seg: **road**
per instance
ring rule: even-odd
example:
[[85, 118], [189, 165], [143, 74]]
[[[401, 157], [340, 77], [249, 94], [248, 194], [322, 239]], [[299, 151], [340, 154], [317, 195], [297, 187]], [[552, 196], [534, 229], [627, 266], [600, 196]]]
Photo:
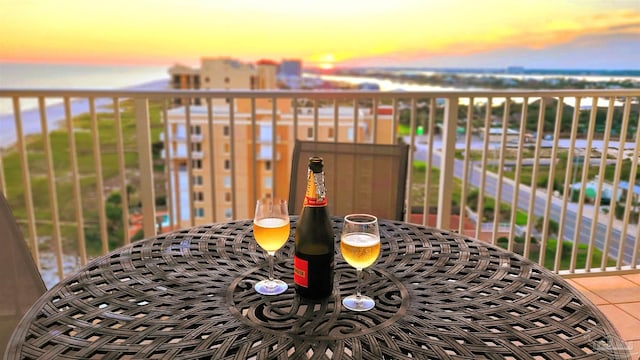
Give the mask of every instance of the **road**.
[[[564, 239], [573, 242], [578, 222], [578, 206], [574, 203], [568, 203], [564, 211], [562, 199], [556, 196], [551, 196], [550, 219], [559, 220], [564, 213]], [[617, 258], [620, 245], [621, 230], [613, 226], [608, 234], [606, 223], [601, 223], [606, 219], [601, 219], [596, 226], [595, 245], [598, 249], [603, 249], [606, 237], [610, 238], [609, 256]], [[591, 213], [583, 213], [580, 223], [578, 237], [580, 243], [588, 244], [591, 237], [591, 230], [593, 222]], [[530, 187], [521, 184], [518, 188], [518, 208], [528, 212], [532, 192]], [[500, 181], [496, 173], [486, 172], [485, 189], [485, 194], [495, 198]], [[623, 255], [623, 264], [631, 264], [637, 234], [627, 234]], [[534, 216], [544, 216], [547, 199], [547, 193], [539, 190], [535, 192], [534, 207]], [[501, 200], [506, 203], [513, 204], [514, 181], [505, 178], [500, 184], [502, 188]], [[416, 143], [414, 159], [426, 161], [428, 153], [428, 144], [422, 141]], [[474, 187], [479, 188], [481, 179], [481, 170], [479, 166], [471, 166], [469, 184]], [[440, 168], [441, 154], [437, 150], [441, 148], [440, 140], [434, 140], [433, 166]], [[464, 161], [456, 159], [454, 163], [454, 177], [462, 179], [463, 175]], [[472, 142], [472, 149], [482, 149], [483, 145], [481, 141], [476, 140]], [[465, 149], [465, 142], [458, 142], [455, 147]], [[559, 140], [559, 147], [568, 146], [568, 142]], [[593, 147], [600, 145], [594, 142]], [[404, 140], [408, 143], [408, 138]]]

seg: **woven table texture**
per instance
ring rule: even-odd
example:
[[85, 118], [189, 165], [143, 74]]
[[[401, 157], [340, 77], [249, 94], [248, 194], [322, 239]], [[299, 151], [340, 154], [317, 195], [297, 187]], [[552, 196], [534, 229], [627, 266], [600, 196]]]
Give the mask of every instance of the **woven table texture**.
[[[278, 296], [263, 296], [254, 291], [252, 284], [268, 276], [268, 268], [264, 253], [252, 238], [252, 220], [206, 225], [164, 234], [123, 247], [97, 259], [59, 283], [36, 302], [14, 331], [5, 355], [7, 359], [445, 359], [558, 359], [579, 357], [586, 359], [623, 359], [630, 356], [614, 327], [592, 303], [559, 276], [513, 253], [454, 233], [401, 222], [380, 220], [382, 254], [373, 267], [364, 271], [362, 292], [376, 299], [376, 309], [366, 312], [351, 312], [342, 307], [340, 299], [355, 292], [356, 273], [337, 252], [334, 293], [322, 302], [310, 302], [296, 296], [293, 284], [293, 240], [296, 218], [292, 217], [292, 237], [276, 255], [275, 276], [289, 283], [289, 290]], [[337, 243], [343, 219], [333, 218]]]

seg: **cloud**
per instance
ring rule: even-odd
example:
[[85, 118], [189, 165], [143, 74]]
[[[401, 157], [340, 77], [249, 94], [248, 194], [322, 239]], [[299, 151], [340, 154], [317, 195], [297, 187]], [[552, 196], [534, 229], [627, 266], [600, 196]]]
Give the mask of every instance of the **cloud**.
[[522, 45], [509, 46], [466, 53], [423, 52], [391, 57], [358, 59], [346, 64], [354, 66], [397, 66], [420, 67], [453, 67], [476, 68], [504, 68], [510, 66], [522, 66], [527, 68], [568, 69], [640, 70], [640, 33], [613, 33], [609, 34], [584, 35], [566, 42], [538, 48], [533, 48]]

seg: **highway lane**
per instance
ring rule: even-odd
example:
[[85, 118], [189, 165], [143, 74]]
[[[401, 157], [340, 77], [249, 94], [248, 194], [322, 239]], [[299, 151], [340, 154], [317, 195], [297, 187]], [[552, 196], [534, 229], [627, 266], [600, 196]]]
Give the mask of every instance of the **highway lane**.
[[[565, 217], [565, 222], [563, 230], [563, 238], [573, 242], [576, 232], [578, 217], [577, 204], [568, 203], [566, 209], [563, 209], [563, 202], [561, 198], [552, 195], [551, 199], [550, 218], [559, 221], [563, 212]], [[489, 196], [496, 197], [498, 186], [502, 187], [501, 200], [507, 203], [513, 204], [513, 191], [514, 181], [505, 178], [501, 183], [496, 173], [487, 172], [485, 179], [485, 193]], [[581, 243], [588, 244], [591, 238], [592, 218], [591, 213], [582, 215], [577, 239]], [[518, 188], [518, 208], [528, 212], [531, 199], [531, 187], [521, 184]], [[609, 256], [617, 259], [622, 231], [613, 226], [608, 237], [610, 244]], [[539, 217], [544, 216], [547, 199], [546, 191], [535, 190], [534, 215]], [[636, 239], [635, 234], [627, 234], [623, 255], [623, 264], [630, 264], [633, 254]], [[603, 250], [607, 236], [607, 225], [599, 221], [596, 227], [595, 240], [595, 246], [599, 249]], [[469, 184], [479, 189], [481, 176], [481, 172], [478, 161], [477, 166], [471, 166]], [[427, 143], [417, 143], [415, 148], [414, 159], [427, 161]], [[441, 157], [439, 150], [440, 144], [434, 142], [434, 148], [432, 162], [434, 167], [440, 168]], [[454, 163], [454, 177], [461, 179], [463, 175], [464, 162], [455, 158]]]

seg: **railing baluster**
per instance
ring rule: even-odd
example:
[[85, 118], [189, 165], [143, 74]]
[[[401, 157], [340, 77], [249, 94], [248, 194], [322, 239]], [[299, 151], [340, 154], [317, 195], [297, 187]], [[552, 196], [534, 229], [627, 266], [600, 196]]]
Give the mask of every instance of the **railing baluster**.
[[337, 143], [338, 141], [339, 143], [339, 104], [337, 99], [333, 99], [333, 115], [334, 137], [333, 141]]
[[[250, 100], [250, 115], [251, 137], [252, 167], [253, 174], [255, 179], [257, 179], [258, 170], [257, 165], [258, 156], [257, 131], [256, 108], [256, 99], [252, 97]], [[256, 181], [253, 181], [252, 191], [253, 193], [253, 199], [257, 201], [261, 197], [258, 193], [258, 185]], [[275, 140], [272, 133], [272, 155], [273, 153], [273, 147], [275, 147]], [[274, 180], [273, 185], [277, 184]], [[259, 145], [262, 146], [262, 143]]]
[[[186, 122], [185, 126], [186, 140], [187, 170], [189, 181], [187, 181], [187, 196], [189, 200], [189, 207], [188, 211], [191, 226], [195, 226], [195, 219], [196, 215], [194, 205], [195, 199], [194, 195], [193, 170], [195, 168], [194, 164], [192, 134], [192, 127], [191, 104], [192, 100], [190, 97], [185, 108], [185, 118]], [[202, 173], [202, 159], [198, 159], [199, 167], [197, 167], [199, 173]]]
[[277, 185], [281, 182], [277, 181], [278, 169], [278, 160], [277, 156], [278, 144], [278, 135], [277, 131], [278, 123], [277, 119], [278, 115], [277, 98], [273, 96], [272, 101], [272, 110], [271, 114], [272, 122], [271, 135], [272, 141], [271, 172], [272, 182], [271, 184], [273, 197], [274, 199], [279, 195], [277, 192]]
[[[433, 167], [435, 134], [436, 124], [436, 116], [437, 106], [436, 99], [432, 97], [429, 103], [429, 113], [427, 131], [428, 142], [425, 172], [425, 191], [423, 224], [428, 225], [428, 221], [430, 213], [429, 201], [432, 197], [431, 186], [431, 176]], [[446, 184], [438, 183], [439, 189]], [[414, 101], [413, 105], [416, 105]], [[413, 131], [415, 134], [416, 130]], [[416, 123], [417, 125], [417, 118]]]
[[[598, 109], [597, 104], [598, 98], [593, 96], [589, 118], [589, 123], [587, 131], [587, 141], [585, 151], [585, 156], [583, 162], [583, 166], [581, 180], [581, 186], [579, 192], [579, 197], [577, 217], [582, 223], [583, 212], [585, 200], [585, 190], [588, 179], [590, 163], [592, 151], [592, 145], [597, 113]], [[585, 264], [585, 268], [588, 272], [591, 268], [592, 248], [594, 239], [590, 238], [587, 252], [587, 256]], [[580, 227], [576, 226], [575, 236], [573, 242], [578, 242], [581, 234]]]
[[[164, 150], [165, 154], [165, 162], [164, 160], [166, 182], [167, 196], [166, 202], [168, 211], [167, 211], [170, 229], [174, 229], [179, 221], [177, 221], [174, 211], [174, 206], [179, 208], [178, 204], [174, 204], [173, 198], [174, 190], [174, 183], [176, 189], [179, 189], [179, 184], [171, 179], [172, 173], [176, 174], [178, 173], [177, 169], [173, 170], [172, 149], [172, 145], [175, 140], [173, 139], [173, 135], [170, 130], [170, 124], [168, 118], [168, 103], [167, 99], [163, 99], [162, 104], [162, 116], [163, 124], [162, 124], [165, 136]], [[188, 181], [194, 181], [190, 177]]]
[[237, 188], [236, 179], [236, 166], [235, 161], [236, 157], [235, 152], [236, 141], [235, 134], [235, 99], [231, 99], [229, 102], [229, 128], [230, 150], [229, 158], [231, 159], [230, 164], [231, 168], [229, 170], [231, 174], [231, 193], [232, 211], [231, 218], [235, 218], [238, 214], [237, 207], [237, 199], [236, 192]]
[[29, 241], [33, 258], [39, 269], [41, 269], [36, 223], [35, 210], [33, 204], [33, 199], [27, 149], [23, 132], [21, 111], [20, 108], [20, 101], [18, 96], [13, 96], [13, 107], [16, 130], [16, 145], [20, 156], [21, 168], [22, 182], [24, 186], [25, 205], [27, 216], [27, 224], [29, 232]]
[[[405, 207], [406, 208], [404, 221], [410, 221], [412, 214], [412, 201], [411, 192], [412, 186], [413, 166], [413, 162], [415, 151], [415, 134], [413, 126], [416, 124], [411, 123], [409, 129], [410, 133], [409, 138], [409, 142], [408, 161], [405, 192], [406, 194]], [[398, 111], [398, 98], [393, 96], [392, 101], [392, 111], [394, 122], [393, 130], [394, 136], [397, 134], [396, 129], [399, 122], [400, 118]]]
[[[529, 199], [529, 204], [527, 216], [528, 220], [526, 232], [527, 236], [531, 237], [535, 220], [535, 205], [537, 198], [537, 177], [540, 164], [539, 163], [541, 148], [541, 144], [544, 127], [544, 115], [546, 107], [546, 101], [544, 97], [539, 98], [539, 102], [540, 100], [537, 127], [536, 131], [537, 131], [535, 140], [534, 161], [532, 165], [531, 181], [530, 186], [531, 191]], [[531, 249], [531, 241], [525, 241], [523, 255], [525, 258], [529, 258]]]
[[61, 281], [64, 277], [64, 268], [61, 236], [57, 195], [56, 178], [55, 173], [49, 132], [47, 120], [45, 98], [41, 95], [38, 99], [38, 104], [39, 110], [44, 152], [45, 152], [46, 162], [47, 181], [49, 196], [49, 204], [51, 213], [52, 225], [52, 230], [51, 235], [56, 258], [58, 276]]
[[481, 164], [480, 185], [478, 194], [477, 209], [477, 219], [475, 235], [476, 238], [480, 238], [480, 233], [484, 218], [484, 196], [486, 183], [487, 165], [487, 159], [489, 151], [489, 131], [491, 124], [493, 98], [488, 97], [485, 107], [485, 114], [483, 148], [481, 160]]
[[464, 233], [465, 227], [467, 200], [468, 193], [471, 177], [473, 173], [471, 157], [471, 137], [474, 108], [474, 97], [469, 97], [469, 104], [467, 110], [467, 119], [465, 129], [465, 144], [463, 168], [463, 178], [461, 184], [461, 193], [459, 217], [459, 225], [458, 230], [460, 234]]
[[[373, 113], [372, 126], [372, 130], [371, 128], [373, 143], [378, 143], [378, 99], [374, 97], [372, 100], [372, 109]], [[394, 143], [398, 140], [394, 139], [393, 139], [393, 143]]]
[[[519, 209], [518, 205], [520, 188], [520, 180], [523, 163], [523, 153], [525, 145], [526, 119], [527, 119], [526, 115], [528, 111], [528, 97], [525, 96], [522, 100], [521, 114], [519, 131], [517, 149], [515, 169], [511, 208], [511, 216], [509, 230], [509, 245], [508, 250], [513, 252], [513, 243], [515, 240], [515, 231], [517, 216]], [[530, 234], [524, 234], [523, 238], [525, 242], [530, 241]]]
[[[542, 228], [542, 238], [543, 240], [540, 248], [539, 261], [540, 265], [544, 266], [545, 262], [547, 245], [548, 245], [549, 232], [551, 216], [550, 216], [553, 203], [553, 196], [555, 180], [556, 169], [555, 165], [558, 158], [558, 140], [561, 128], [563, 110], [564, 108], [564, 96], [559, 96], [556, 101], [556, 107], [555, 124], [554, 128], [552, 152], [549, 166], [546, 197]], [[541, 117], [538, 121], [544, 121], [544, 113], [541, 113]], [[558, 243], [562, 243], [562, 239], [558, 237]], [[542, 132], [537, 135], [542, 137]], [[560, 228], [562, 228], [563, 224], [559, 224]]]
[[[631, 106], [630, 98], [627, 97], [624, 107], [620, 134], [618, 144], [618, 148], [614, 173], [613, 184], [610, 201], [607, 228], [605, 238], [610, 240], [616, 214], [617, 197], [623, 164], [623, 157], [625, 146]], [[624, 251], [625, 238], [621, 237], [618, 243], [618, 254], [615, 255], [616, 260], [616, 266], [621, 265], [623, 257], [621, 255]], [[601, 269], [605, 269], [608, 264], [603, 262], [601, 265]], [[608, 253], [610, 250], [609, 246], [604, 250]]]
[[148, 98], [143, 97], [139, 97], [134, 99], [136, 126], [136, 137], [140, 176], [140, 186], [143, 216], [143, 229], [145, 237], [153, 237], [156, 233], [156, 225], [155, 192], [153, 178], [153, 161], [151, 153], [151, 141]]
[[[504, 181], [504, 164], [506, 155], [505, 150], [507, 147], [507, 132], [509, 119], [511, 98], [508, 97], [504, 99], [500, 146], [501, 150], [498, 157], [498, 170], [496, 192], [494, 203], [494, 214], [491, 242], [493, 245], [497, 244], [498, 227], [500, 223], [501, 213], [502, 189]], [[513, 238], [508, 238], [508, 248], [513, 250]]]
[[[207, 114], [208, 134], [209, 156], [209, 167], [212, 173], [209, 177], [209, 181], [211, 197], [211, 203], [212, 219], [217, 219], [217, 208], [216, 183], [215, 166], [217, 162], [215, 160], [217, 155], [215, 150], [214, 137], [214, 119], [213, 102], [211, 97], [206, 97]], [[191, 183], [194, 179], [190, 179]], [[203, 183], [204, 185], [204, 178]]]
[[[574, 178], [570, 175], [574, 173], [574, 168], [575, 145], [577, 137], [578, 124], [579, 120], [581, 99], [580, 97], [575, 97], [575, 105], [573, 111], [572, 123], [570, 139], [571, 139], [567, 157], [567, 163], [563, 188], [562, 207], [563, 211], [560, 212], [560, 219], [558, 232], [557, 247], [556, 255], [554, 263], [554, 272], [559, 273], [562, 260], [562, 252], [564, 240], [564, 229], [565, 225], [569, 199], [571, 192], [572, 178]], [[577, 257], [577, 253], [579, 241], [574, 241], [572, 245], [570, 268], [569, 266], [570, 272], [575, 272], [575, 264]], [[580, 223], [576, 223], [576, 231], [579, 230]]]
[[104, 194], [104, 184], [102, 172], [101, 148], [99, 136], [99, 131], [97, 115], [95, 107], [95, 98], [93, 97], [88, 98], [89, 103], [91, 126], [91, 131], [93, 150], [94, 169], [96, 178], [96, 194], [97, 208], [102, 249], [102, 254], [106, 254], [109, 250], [106, 212]]
[[[598, 219], [601, 201], [602, 186], [605, 176], [606, 163], [608, 156], [608, 151], [614, 112], [614, 108], [615, 98], [611, 97], [608, 104], [603, 146], [602, 147], [602, 153], [601, 162], [596, 193], [596, 199], [594, 207], [595, 212], [592, 227], [592, 236], [595, 236], [597, 228], [599, 223]], [[605, 269], [607, 265], [608, 255], [608, 247], [610, 244], [610, 239], [605, 236], [600, 267], [601, 271]]]
[[123, 139], [120, 103], [118, 98], [114, 97], [112, 100], [116, 135], [116, 144], [120, 183], [121, 194], [122, 219], [124, 228], [123, 237], [124, 244], [130, 244], [129, 227], [129, 207], [127, 187], [126, 174], [125, 152]]
[[80, 182], [80, 177], [77, 157], [77, 153], [75, 135], [71, 113], [70, 97], [64, 97], [64, 103], [65, 119], [69, 150], [71, 179], [73, 188], [74, 202], [76, 212], [75, 215], [77, 227], [77, 241], [80, 260], [80, 264], [84, 266], [87, 262], [87, 255], [85, 238], [84, 221], [84, 215], [82, 204], [82, 196]]
[[[625, 204], [625, 212], [623, 228], [622, 228], [620, 249], [616, 263], [616, 269], [620, 270], [623, 264], [624, 246], [626, 242], [630, 218], [630, 214], [633, 207], [632, 201], [636, 195], [635, 194], [634, 188], [636, 176], [638, 169], [638, 159], [640, 159], [640, 114], [639, 114], [636, 126], [635, 146], [634, 147], [631, 163], [631, 167], [628, 180], [627, 198]], [[638, 230], [638, 234], [636, 234], [635, 246], [630, 265], [634, 269], [636, 268], [638, 251], [638, 246], [640, 235], [640, 219], [637, 218], [636, 223], [636, 227]]]
[[[443, 142], [441, 159], [440, 176], [439, 181], [440, 185], [447, 184], [453, 181], [455, 153], [456, 135], [458, 115], [458, 104], [459, 98], [455, 96], [451, 96], [445, 99], [445, 105], [444, 122], [443, 127], [444, 131], [442, 136]], [[439, 190], [438, 205], [438, 210], [436, 226], [442, 229], [450, 229], [451, 203], [453, 186], [444, 186]]]
[[[318, 99], [314, 99], [313, 106], [313, 140], [318, 142], [319, 114], [319, 103], [318, 105], [319, 100]], [[354, 138], [356, 138], [355, 130], [356, 130], [354, 127]]]

